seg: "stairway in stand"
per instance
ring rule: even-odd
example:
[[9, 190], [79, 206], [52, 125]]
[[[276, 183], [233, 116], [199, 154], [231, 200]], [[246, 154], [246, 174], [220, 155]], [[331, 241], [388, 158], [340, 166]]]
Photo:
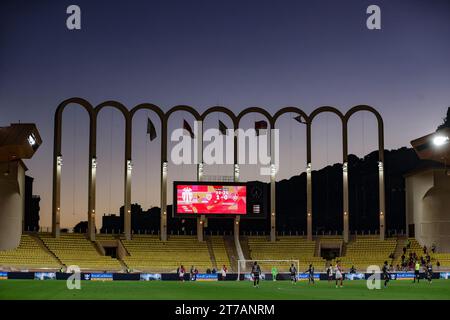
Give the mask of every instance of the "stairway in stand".
[[56, 260], [62, 267], [63, 265], [63, 264], [61, 260], [49, 249], [46, 245], [36, 234], [30, 233], [28, 235], [46, 252]]
[[206, 237], [206, 240], [205, 240], [207, 244], [208, 250], [210, 256], [212, 267], [218, 270], [218, 267], [215, 256], [211, 239], [211, 237]]
[[227, 255], [230, 262], [231, 271], [237, 272], [238, 268], [237, 264], [238, 256], [235, 245], [234, 240], [234, 236], [224, 236], [223, 238]]

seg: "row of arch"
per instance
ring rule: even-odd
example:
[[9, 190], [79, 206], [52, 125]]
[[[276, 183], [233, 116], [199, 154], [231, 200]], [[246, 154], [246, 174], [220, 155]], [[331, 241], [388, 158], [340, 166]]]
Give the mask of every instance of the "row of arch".
[[[167, 128], [170, 117], [174, 112], [183, 111], [190, 113], [197, 121], [203, 122], [208, 115], [215, 112], [224, 113], [231, 119], [234, 129], [239, 128], [240, 121], [248, 113], [259, 113], [267, 119], [271, 129], [276, 128], [277, 119], [284, 114], [293, 113], [301, 116], [306, 126], [307, 174], [307, 230], [308, 238], [312, 238], [311, 151], [311, 128], [313, 120], [320, 114], [327, 112], [334, 113], [341, 121], [342, 127], [344, 200], [343, 198], [344, 239], [348, 238], [348, 182], [347, 173], [348, 145], [348, 134], [347, 125], [352, 115], [361, 111], [367, 111], [376, 116], [378, 128], [378, 134], [380, 209], [380, 236], [384, 238], [384, 175], [383, 171], [384, 153], [384, 129], [383, 120], [379, 112], [369, 105], [358, 105], [351, 108], [344, 114], [334, 107], [330, 106], [323, 106], [314, 110], [309, 115], [299, 108], [295, 107], [285, 107], [277, 111], [273, 116], [263, 108], [257, 107], [246, 108], [236, 115], [228, 108], [221, 106], [214, 106], [201, 113], [191, 106], [183, 105], [174, 106], [166, 112], [156, 105], [149, 103], [141, 103], [129, 110], [122, 103], [112, 100], [103, 102], [94, 107], [91, 103], [82, 98], [75, 97], [62, 101], [56, 109], [54, 121], [53, 189], [52, 210], [52, 227], [54, 236], [59, 237], [60, 223], [61, 155], [62, 127], [63, 112], [68, 105], [73, 104], [83, 107], [89, 115], [89, 160], [88, 213], [89, 235], [91, 240], [95, 240], [95, 188], [97, 124], [98, 115], [103, 108], [108, 107], [118, 109], [125, 119], [125, 141], [124, 164], [125, 168], [124, 207], [125, 219], [124, 223], [125, 235], [127, 239], [131, 238], [131, 187], [132, 121], [135, 114], [140, 110], [149, 110], [157, 114], [161, 123], [161, 239], [166, 241], [167, 231], [167, 218], [166, 213], [167, 197]], [[271, 239], [275, 241], [275, 177], [271, 177]], [[234, 136], [234, 159], [235, 169], [238, 165], [237, 158], [237, 137]], [[239, 170], [235, 170], [235, 178], [237, 181]], [[197, 169], [199, 179], [201, 174]], [[197, 225], [201, 228], [202, 222]]]

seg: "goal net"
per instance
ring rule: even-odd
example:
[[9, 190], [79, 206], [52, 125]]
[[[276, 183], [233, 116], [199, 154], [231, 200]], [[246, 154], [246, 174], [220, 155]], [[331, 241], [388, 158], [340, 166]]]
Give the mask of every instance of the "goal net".
[[255, 261], [257, 262], [260, 267], [261, 271], [261, 277], [260, 275], [261, 280], [265, 280], [265, 273], [270, 274], [272, 273], [272, 269], [275, 268], [278, 274], [289, 273], [289, 269], [291, 266], [293, 264], [299, 273], [299, 260], [238, 260], [238, 272], [237, 281], [242, 280], [241, 277], [245, 280], [251, 280], [252, 278], [251, 271]]

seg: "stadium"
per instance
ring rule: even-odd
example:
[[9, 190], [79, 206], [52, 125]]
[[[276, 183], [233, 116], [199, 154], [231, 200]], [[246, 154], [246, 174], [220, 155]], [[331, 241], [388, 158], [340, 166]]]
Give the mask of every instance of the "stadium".
[[[107, 103], [103, 103], [93, 109], [85, 99], [73, 98], [62, 102], [56, 110], [55, 126], [52, 233], [39, 230], [27, 231], [23, 226], [25, 192], [16, 192], [16, 197], [10, 197], [17, 186], [24, 188], [26, 168], [22, 159], [31, 159], [43, 141], [35, 124], [13, 124], [2, 129], [2, 158], [7, 165], [8, 173], [2, 178], [3, 212], [10, 208], [23, 212], [12, 217], [3, 214], [8, 225], [3, 224], [0, 258], [2, 285], [2, 298], [60, 298], [165, 299], [174, 298], [173, 285], [179, 293], [179, 298], [194, 297], [201, 299], [248, 299], [252, 296], [253, 266], [257, 263], [260, 269], [261, 287], [260, 299], [323, 299], [328, 297], [326, 290], [338, 288], [337, 271], [342, 272], [350, 291], [340, 297], [354, 299], [388, 298], [409, 299], [446, 299], [449, 295], [450, 254], [446, 235], [441, 233], [443, 217], [439, 218], [448, 202], [446, 194], [450, 182], [447, 169], [441, 165], [449, 155], [448, 134], [450, 129], [444, 128], [411, 142], [416, 151], [419, 163], [425, 162], [425, 166], [404, 176], [406, 188], [405, 201], [411, 203], [411, 217], [404, 217], [408, 224], [404, 231], [386, 232], [385, 227], [383, 120], [376, 110], [368, 106], [356, 106], [341, 117], [344, 124], [357, 111], [369, 111], [375, 113], [379, 121], [378, 202], [380, 208], [378, 229], [373, 232], [353, 231], [349, 228], [350, 223], [348, 171], [347, 161], [342, 165], [343, 230], [334, 232], [313, 232], [314, 207], [311, 169], [307, 171], [306, 219], [307, 232], [291, 231], [287, 234], [276, 230], [276, 182], [273, 170], [269, 187], [260, 182], [239, 182], [239, 164], [235, 162], [232, 182], [202, 175], [203, 160], [197, 164], [197, 181], [174, 181], [173, 186], [173, 205], [167, 206], [165, 192], [161, 192], [160, 230], [152, 231], [131, 228], [131, 158], [126, 156], [125, 199], [122, 225], [124, 229], [96, 232], [94, 209], [89, 209], [87, 230], [76, 232], [61, 231], [59, 227], [60, 209], [60, 186], [62, 167], [61, 140], [62, 112], [66, 105], [77, 103], [96, 116]], [[329, 107], [316, 109], [309, 116], [298, 108], [280, 109], [273, 118], [262, 109], [245, 109], [236, 118], [230, 109], [215, 107], [200, 115], [191, 107], [175, 107], [166, 114], [155, 105], [143, 104], [124, 114], [125, 118], [139, 108], [148, 108], [162, 115], [162, 121], [169, 121], [167, 116], [179, 109], [190, 112], [201, 122], [210, 112], [223, 112], [231, 116], [237, 126], [242, 115], [252, 112], [259, 112], [267, 116], [273, 129], [280, 114], [296, 112], [304, 118], [308, 127], [319, 112], [332, 112], [342, 115], [337, 109]], [[381, 276], [381, 267], [386, 264], [394, 289], [383, 295], [361, 294], [367, 290], [366, 280], [375, 275]], [[95, 179], [97, 167], [95, 145], [90, 145], [89, 178], [90, 191], [88, 208], [95, 208]], [[233, 229], [231, 233], [207, 231], [208, 221], [232, 221]], [[196, 222], [193, 228], [167, 234], [167, 224], [178, 220]], [[411, 291], [410, 283], [414, 279], [418, 264], [423, 287], [433, 282], [433, 291], [422, 290]], [[245, 221], [249, 223], [262, 222], [263, 232], [241, 232], [240, 227]], [[161, 153], [161, 189], [167, 190], [167, 158]], [[289, 286], [298, 281], [300, 286], [315, 287], [304, 296]], [[426, 227], [415, 238], [416, 225], [424, 225], [424, 209], [434, 220], [428, 220]], [[80, 293], [72, 294], [69, 283], [77, 280], [82, 282]], [[423, 181], [423, 175], [433, 177], [429, 191]], [[197, 130], [194, 139], [201, 140], [203, 133]], [[210, 293], [218, 288], [225, 289], [218, 295]], [[311, 167], [311, 156], [307, 154], [307, 168]], [[107, 102], [114, 107], [121, 106], [119, 102]], [[295, 268], [295, 280], [293, 283], [291, 266]], [[161, 152], [167, 151], [167, 145], [162, 143]], [[435, 267], [431, 273], [427, 269], [429, 264]], [[180, 282], [196, 283], [184, 285], [180, 288]], [[240, 287], [240, 293], [236, 296], [235, 289]], [[126, 146], [126, 152], [131, 152], [131, 147]], [[310, 136], [305, 143], [311, 145]]]
[[39, 301], [32, 310], [45, 310], [40, 300], [112, 301], [111, 308], [98, 307], [98, 311], [116, 310], [116, 300], [142, 300], [157, 309], [175, 301], [168, 313], [189, 315], [204, 309], [189, 309], [219, 303], [236, 304], [241, 314], [280, 314], [278, 302], [290, 299], [288, 306], [303, 311], [303, 304], [322, 299], [340, 306], [342, 300], [389, 300], [414, 301], [450, 299], [450, 125], [449, 3], [439, 0], [432, 0], [427, 8], [413, 1], [406, 14], [403, 4], [388, 2], [368, 6], [360, 1], [287, 1], [282, 5], [268, 1], [178, 1], [94, 2], [81, 0], [77, 3], [4, 1], [0, 4], [1, 38], [0, 70], [0, 301], [13, 304], [14, 300]]

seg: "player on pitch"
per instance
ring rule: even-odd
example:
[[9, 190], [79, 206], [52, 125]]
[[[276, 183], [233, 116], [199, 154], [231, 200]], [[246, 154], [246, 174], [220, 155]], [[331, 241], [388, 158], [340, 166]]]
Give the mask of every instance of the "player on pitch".
[[385, 261], [382, 270], [384, 282], [384, 287], [386, 288], [388, 283], [390, 279], [390, 277], [388, 263], [389, 262]]
[[308, 284], [314, 284], [314, 266], [311, 264], [310, 264], [308, 269], [304, 272], [307, 273], [308, 273]]
[[291, 266], [289, 270], [290, 274], [291, 282], [292, 284], [296, 284], [297, 280], [297, 270], [295, 266], [293, 265], [295, 264], [291, 264]]
[[275, 281], [277, 280], [277, 277], [278, 271], [276, 267], [277, 266], [273, 266], [271, 270], [272, 276], [272, 280]]
[[336, 288], [338, 288], [338, 284], [340, 280], [340, 287], [343, 287], [343, 277], [344, 277], [341, 266], [339, 261], [336, 263], [335, 270]]
[[256, 261], [255, 261], [253, 266], [252, 267], [252, 273], [254, 285], [254, 287], [259, 287], [259, 283], [261, 271], [260, 267]]
[[415, 283], [417, 278], [417, 283], [421, 282], [420, 281], [420, 265], [419, 261], [416, 261], [415, 266], [415, 270], [413, 283]]
[[426, 267], [426, 274], [429, 285], [430, 284], [432, 283], [432, 276], [433, 274], [432, 265], [431, 261], [429, 261]]

